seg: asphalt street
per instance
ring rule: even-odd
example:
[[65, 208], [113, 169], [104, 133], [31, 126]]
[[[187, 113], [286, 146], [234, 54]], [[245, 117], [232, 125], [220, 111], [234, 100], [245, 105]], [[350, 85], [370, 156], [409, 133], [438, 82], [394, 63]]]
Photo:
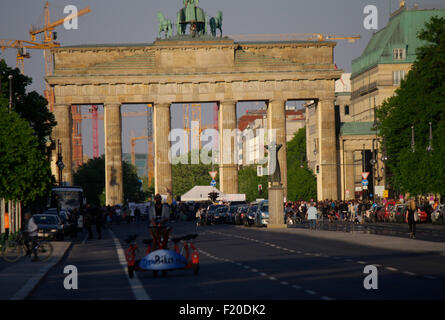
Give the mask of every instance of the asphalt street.
[[[103, 299], [204, 300], [325, 300], [360, 299], [445, 299], [445, 254], [426, 250], [415, 252], [379, 248], [367, 243], [342, 241], [331, 238], [317, 237], [316, 231], [308, 235], [308, 230], [288, 229], [284, 232], [230, 225], [201, 226], [197, 228], [190, 222], [174, 222], [173, 235], [183, 235], [197, 232], [199, 235], [195, 242], [200, 251], [200, 273], [196, 276], [189, 270], [170, 271], [166, 276], [153, 277], [152, 272], [137, 272], [137, 278], [129, 281], [122, 263], [122, 250], [118, 247], [126, 248], [125, 238], [132, 234], [139, 234], [139, 244], [141, 251], [145, 251], [142, 239], [149, 237], [145, 224], [131, 224], [113, 225], [112, 232], [104, 231], [103, 239], [85, 240], [83, 232], [60, 264], [52, 269], [33, 293], [30, 299], [97, 300]], [[378, 272], [378, 290], [366, 290], [363, 285], [365, 265], [376, 265]], [[76, 265], [79, 274], [77, 290], [66, 290], [63, 285], [65, 275], [63, 271], [66, 265]], [[407, 248], [415, 240], [406, 239]], [[345, 234], [339, 231], [329, 233], [335, 235]], [[369, 237], [377, 239], [378, 235]]]

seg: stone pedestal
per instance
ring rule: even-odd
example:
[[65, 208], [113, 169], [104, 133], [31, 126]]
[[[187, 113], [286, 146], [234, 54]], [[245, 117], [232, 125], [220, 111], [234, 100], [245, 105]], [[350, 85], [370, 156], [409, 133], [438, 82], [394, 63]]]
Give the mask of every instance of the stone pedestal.
[[160, 103], [154, 105], [154, 115], [153, 119], [155, 152], [155, 192], [167, 197], [168, 204], [172, 202], [170, 191], [172, 193], [172, 171], [170, 159], [171, 145], [169, 139], [171, 125], [170, 104], [168, 103]]
[[104, 107], [104, 124], [105, 146], [105, 172], [106, 182], [105, 186], [106, 194], [106, 205], [124, 204], [123, 193], [123, 178], [122, 155], [122, 136], [121, 113], [121, 108], [120, 104], [106, 104]]
[[[63, 182], [73, 186], [72, 150], [72, 121], [71, 106], [63, 104], [56, 104], [54, 110], [55, 120], [57, 121], [57, 125], [54, 130], [54, 136], [56, 144], [58, 139], [62, 144], [62, 160], [64, 164], [64, 168], [62, 172], [62, 178]], [[57, 152], [58, 152], [57, 148], [51, 152], [53, 152], [52, 160], [52, 172], [55, 176], [58, 183], [59, 172], [56, 164], [57, 158]]]
[[219, 120], [220, 148], [219, 167], [220, 191], [227, 194], [234, 194], [238, 193], [238, 169], [237, 164], [235, 161], [237, 136], [236, 135], [237, 124], [236, 111], [236, 101], [221, 101], [219, 108]]
[[[271, 100], [268, 105], [267, 114], [267, 121], [268, 129], [272, 129], [275, 130], [275, 140], [277, 144], [281, 144], [282, 146], [278, 153], [278, 160], [280, 164], [281, 174], [281, 181], [284, 192], [284, 196], [287, 197], [287, 160], [286, 155], [287, 151], [286, 130], [286, 123], [285, 108], [286, 100]], [[273, 135], [270, 135], [268, 143], [273, 139]]]
[[284, 189], [282, 185], [273, 185], [268, 189], [269, 201], [269, 222], [267, 226], [269, 228], [287, 228], [287, 226], [284, 222]]

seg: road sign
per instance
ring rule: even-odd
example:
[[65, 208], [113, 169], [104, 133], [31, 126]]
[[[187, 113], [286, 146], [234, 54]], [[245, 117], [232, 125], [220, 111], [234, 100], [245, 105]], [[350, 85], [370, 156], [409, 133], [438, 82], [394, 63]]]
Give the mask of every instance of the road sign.
[[363, 188], [363, 190], [368, 190], [368, 186], [366, 185], [364, 185]]
[[371, 172], [362, 172], [363, 181], [364, 180], [366, 180], [370, 173]]
[[216, 181], [214, 180], [211, 181], [211, 186], [214, 187], [216, 186]]
[[210, 173], [209, 171], [210, 177], [211, 175], [212, 180], [215, 180], [216, 176], [218, 172], [216, 171], [211, 171]]
[[365, 179], [363, 180], [361, 181], [363, 182], [361, 182], [363, 186], [368, 186], [369, 185], [369, 181]]
[[384, 190], [383, 195], [384, 198], [388, 198], [389, 196], [389, 191], [388, 190]]
[[257, 166], [257, 176], [263, 176], [263, 167], [261, 166]]

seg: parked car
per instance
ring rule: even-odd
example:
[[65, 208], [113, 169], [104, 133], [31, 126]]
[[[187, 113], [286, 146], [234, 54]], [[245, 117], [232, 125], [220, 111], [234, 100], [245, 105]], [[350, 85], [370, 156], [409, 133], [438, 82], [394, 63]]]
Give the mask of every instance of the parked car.
[[59, 216], [54, 214], [38, 214], [33, 216], [35, 222], [38, 227], [38, 237], [46, 239], [55, 240], [64, 240], [64, 231], [62, 222]]
[[390, 218], [391, 212], [394, 208], [396, 204], [395, 201], [388, 201], [384, 206], [383, 212], [379, 212], [381, 213], [377, 215], [377, 220], [380, 222], [390, 222]]
[[392, 221], [394, 222], [401, 223], [405, 223], [405, 219], [406, 213], [408, 206], [405, 204], [397, 204], [394, 208], [392, 212]]
[[245, 214], [246, 214], [249, 207], [248, 205], [239, 205], [237, 208], [237, 209], [234, 216], [234, 223], [237, 225], [242, 225], [243, 223], [243, 218]]
[[222, 205], [209, 205], [206, 211], [205, 212], [204, 224], [209, 225], [214, 222], [213, 221], [214, 217], [213, 216], [215, 212], [216, 209]]
[[255, 225], [258, 227], [262, 227], [266, 226], [269, 222], [268, 200], [264, 200], [259, 203], [256, 211], [255, 212]]
[[226, 220], [226, 223], [235, 224], [235, 216], [237, 209], [240, 205], [238, 204], [231, 204], [228, 208]]
[[209, 215], [208, 219], [210, 219], [210, 223], [212, 224], [216, 224], [223, 223], [224, 217], [222, 210], [225, 206], [217, 206], [217, 207], [210, 211], [209, 210]]
[[432, 224], [443, 224], [445, 221], [444, 217], [445, 215], [445, 205], [443, 204], [439, 204], [437, 208], [432, 212], [431, 217]]
[[417, 206], [418, 208], [419, 222], [428, 222], [428, 216], [427, 211], [424, 205], [419, 205]]
[[243, 225], [245, 226], [249, 226], [254, 224], [255, 220], [255, 214], [257, 210], [258, 206], [258, 203], [255, 203], [250, 205], [247, 211], [243, 216]]
[[226, 223], [228, 219], [228, 209], [230, 209], [226, 206], [222, 206], [216, 210], [216, 213], [219, 214], [220, 218], [220, 223]]

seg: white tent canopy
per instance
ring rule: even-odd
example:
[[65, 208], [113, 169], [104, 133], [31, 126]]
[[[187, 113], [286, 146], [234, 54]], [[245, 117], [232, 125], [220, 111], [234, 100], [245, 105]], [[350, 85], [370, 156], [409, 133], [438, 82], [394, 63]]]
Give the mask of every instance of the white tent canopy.
[[220, 192], [217, 188], [210, 186], [196, 186], [189, 190], [188, 192], [181, 196], [181, 201], [196, 201], [194, 202], [203, 201], [208, 201], [209, 199], [208, 194], [214, 191], [220, 194], [220, 196], [222, 195], [221, 190]]

